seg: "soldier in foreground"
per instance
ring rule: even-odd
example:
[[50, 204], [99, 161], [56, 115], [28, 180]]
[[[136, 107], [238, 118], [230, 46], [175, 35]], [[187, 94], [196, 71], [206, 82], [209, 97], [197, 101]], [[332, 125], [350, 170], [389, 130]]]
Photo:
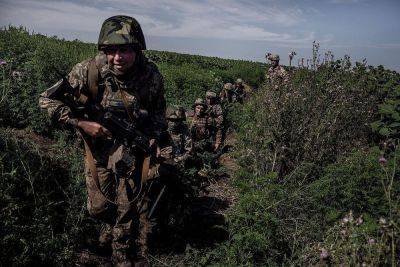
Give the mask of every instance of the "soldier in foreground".
[[280, 61], [279, 55], [273, 54], [269, 54], [268, 56], [267, 54], [267, 59], [271, 62], [271, 66], [268, 70], [266, 74], [266, 81], [270, 82], [276, 89], [279, 87], [279, 84], [286, 83], [288, 82], [288, 75], [284, 68], [279, 64], [279, 59]]
[[215, 143], [213, 150], [216, 151], [221, 147], [222, 142], [223, 120], [224, 120], [223, 115], [223, 111], [221, 106], [217, 98], [216, 92], [208, 91], [206, 93], [206, 104], [207, 106], [206, 113], [209, 118], [212, 127], [211, 131], [212, 130], [211, 134], [213, 139], [214, 139]]
[[163, 79], [156, 66], [145, 57], [142, 51], [147, 48], [140, 24], [133, 18], [126, 16], [115, 16], [105, 20], [101, 29], [98, 42], [99, 53], [96, 57], [76, 64], [67, 77], [42, 93], [39, 99], [39, 107], [46, 110], [51, 118], [61, 124], [69, 125], [79, 130], [84, 140], [86, 153], [85, 170], [87, 193], [87, 205], [90, 215], [105, 223], [111, 231], [112, 241], [112, 260], [116, 266], [132, 266], [132, 259], [136, 266], [148, 266], [147, 251], [147, 239], [152, 226], [147, 215], [149, 211], [149, 199], [143, 194], [150, 163], [150, 156], [155, 159], [161, 153], [157, 144], [161, 133], [166, 127], [164, 90]]

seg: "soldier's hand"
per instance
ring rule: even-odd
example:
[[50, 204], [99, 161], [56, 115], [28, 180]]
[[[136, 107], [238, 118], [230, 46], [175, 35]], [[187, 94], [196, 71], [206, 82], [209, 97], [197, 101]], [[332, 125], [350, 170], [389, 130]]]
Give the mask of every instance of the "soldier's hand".
[[87, 134], [92, 137], [97, 138], [101, 137], [105, 138], [107, 137], [111, 137], [112, 135], [110, 131], [100, 124], [96, 122], [90, 121], [79, 121], [78, 123], [78, 127], [79, 127]]
[[149, 143], [150, 148], [155, 148], [156, 154], [156, 158], [159, 158], [161, 155], [161, 150], [156, 141], [156, 139], [151, 139], [150, 138]]

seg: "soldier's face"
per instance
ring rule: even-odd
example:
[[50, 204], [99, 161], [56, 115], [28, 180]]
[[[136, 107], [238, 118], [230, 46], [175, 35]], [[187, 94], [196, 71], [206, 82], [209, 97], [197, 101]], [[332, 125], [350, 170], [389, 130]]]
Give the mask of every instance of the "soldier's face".
[[203, 114], [204, 112], [204, 106], [200, 105], [196, 105], [198, 106], [195, 106], [195, 114], [198, 116]]
[[128, 46], [109, 46], [111, 47], [107, 47], [104, 51], [106, 53], [109, 66], [122, 73], [125, 73], [132, 68], [135, 62], [136, 58], [136, 53], [133, 48], [134, 47]]
[[280, 62], [276, 60], [272, 60], [271, 63], [271, 64], [273, 67], [277, 67], [279, 63]]

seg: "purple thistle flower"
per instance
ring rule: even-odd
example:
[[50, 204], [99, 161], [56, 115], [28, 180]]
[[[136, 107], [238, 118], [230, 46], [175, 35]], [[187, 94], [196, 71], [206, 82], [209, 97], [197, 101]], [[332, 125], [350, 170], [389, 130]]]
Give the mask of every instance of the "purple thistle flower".
[[0, 59], [0, 66], [6, 65], [8, 63], [4, 60]]
[[375, 239], [371, 238], [369, 239], [368, 240], [368, 244], [370, 244], [371, 245], [376, 243]]
[[384, 165], [388, 162], [387, 161], [385, 157], [383, 156], [381, 156], [378, 161], [379, 161], [379, 164]]
[[328, 251], [324, 248], [321, 248], [320, 251], [320, 258], [324, 260], [329, 258], [329, 256], [330, 256]]

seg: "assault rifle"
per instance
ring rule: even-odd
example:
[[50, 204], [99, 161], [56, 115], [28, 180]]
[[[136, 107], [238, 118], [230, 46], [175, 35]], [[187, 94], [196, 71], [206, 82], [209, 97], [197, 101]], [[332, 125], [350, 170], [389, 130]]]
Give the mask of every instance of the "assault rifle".
[[[112, 110], [106, 110], [97, 104], [89, 102], [87, 96], [81, 95], [79, 99], [75, 99], [71, 93], [73, 89], [65, 76], [63, 76], [56, 68], [55, 70], [62, 78], [60, 86], [67, 88], [67, 92], [63, 92], [61, 96], [58, 96], [67, 106], [71, 108], [72, 112], [78, 117], [96, 121], [109, 130], [112, 134], [113, 138], [121, 142], [126, 142], [130, 145], [134, 145], [147, 155], [151, 155], [152, 152], [149, 146], [149, 140], [137, 127], [133, 122], [129, 122], [128, 120], [115, 115]], [[81, 104], [85, 102], [85, 105]]]
[[151, 155], [152, 151], [149, 145], [149, 139], [142, 132], [138, 130], [134, 123], [128, 122], [127, 120], [115, 115], [112, 112], [108, 111], [101, 116], [100, 123], [102, 125], [110, 131], [115, 139], [121, 141], [127, 141], [128, 145], [133, 145], [140, 149], [146, 155]]

